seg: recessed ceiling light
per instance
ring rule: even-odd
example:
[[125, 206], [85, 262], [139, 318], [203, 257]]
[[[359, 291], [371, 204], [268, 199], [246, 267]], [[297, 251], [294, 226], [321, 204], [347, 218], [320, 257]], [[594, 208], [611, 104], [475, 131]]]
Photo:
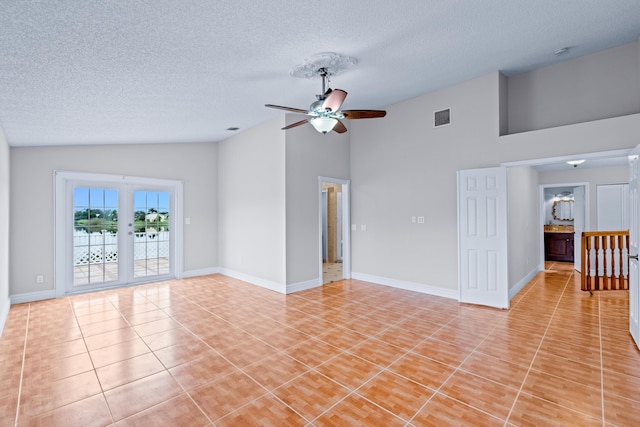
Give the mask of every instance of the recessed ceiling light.
[[573, 166], [574, 167], [576, 167], [581, 164], [585, 162], [585, 160], [584, 159], [580, 159], [578, 160], [572, 160], [566, 161], [566, 163]]

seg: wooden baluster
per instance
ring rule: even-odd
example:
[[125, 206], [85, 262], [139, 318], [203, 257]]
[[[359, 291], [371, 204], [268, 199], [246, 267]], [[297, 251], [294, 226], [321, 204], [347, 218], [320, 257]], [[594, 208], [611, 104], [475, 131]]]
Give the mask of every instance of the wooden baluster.
[[602, 289], [611, 289], [611, 281], [609, 276], [609, 272], [607, 270], [607, 252], [609, 249], [609, 241], [608, 236], [602, 236]]
[[583, 232], [581, 237], [582, 239], [581, 265], [582, 269], [581, 280], [581, 290], [586, 291], [590, 290], [590, 286], [588, 285], [589, 267], [588, 263], [589, 243], [589, 237]]
[[[629, 257], [628, 259], [629, 251], [629, 234], [627, 230], [624, 240], [624, 247], [627, 251], [627, 256], [623, 256], [621, 252], [624, 264], [621, 264], [621, 279], [623, 279], [623, 283], [622, 288], [628, 290], [629, 288]], [[622, 270], [622, 265], [625, 265], [627, 274], [624, 277]]]
[[617, 281], [616, 288], [617, 290], [624, 289], [624, 260], [623, 256], [624, 244], [624, 238], [623, 234], [619, 234], [616, 236], [618, 251], [618, 265], [619, 269], [617, 277]]
[[600, 236], [595, 236], [594, 242], [595, 256], [595, 285], [594, 289], [596, 290], [600, 290], [601, 288], [600, 264], [599, 262], [600, 248]]
[[[620, 259], [619, 254], [616, 258], [615, 250], [616, 251], [620, 252], [620, 235], [613, 234], [609, 236], [611, 243], [611, 289], [620, 289], [620, 272], [622, 269], [622, 265], [619, 265]], [[618, 270], [618, 274], [616, 274], [616, 266], [619, 266]]]

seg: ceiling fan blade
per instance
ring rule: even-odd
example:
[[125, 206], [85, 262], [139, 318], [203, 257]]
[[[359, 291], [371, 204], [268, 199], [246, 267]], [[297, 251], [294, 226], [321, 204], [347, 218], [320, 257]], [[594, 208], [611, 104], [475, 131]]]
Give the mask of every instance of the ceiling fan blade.
[[386, 111], [382, 110], [345, 110], [341, 112], [344, 114], [344, 118], [349, 120], [354, 119], [382, 118], [386, 116]]
[[284, 130], [287, 130], [304, 124], [308, 122], [307, 118], [303, 120], [299, 121], [286, 126], [280, 129]]
[[334, 89], [329, 92], [322, 105], [322, 108], [326, 110], [330, 110], [334, 112], [339, 110], [347, 95], [346, 91], [339, 89]]
[[309, 113], [307, 112], [309, 111], [305, 110], [294, 108], [276, 105], [270, 104], [265, 104], [265, 107], [279, 109], [296, 113], [305, 114]]
[[347, 129], [345, 125], [339, 120], [338, 121], [332, 130], [340, 134], [347, 132]]

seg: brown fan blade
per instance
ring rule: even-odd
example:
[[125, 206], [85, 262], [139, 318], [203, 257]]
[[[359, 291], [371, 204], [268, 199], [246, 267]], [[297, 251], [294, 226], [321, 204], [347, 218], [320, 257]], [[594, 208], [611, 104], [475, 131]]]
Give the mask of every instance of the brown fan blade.
[[385, 117], [387, 112], [383, 110], [346, 110], [341, 112], [345, 115], [344, 119], [350, 119], [348, 120], [355, 119], [380, 118]]
[[307, 112], [309, 111], [305, 110], [294, 108], [276, 105], [270, 104], [265, 104], [265, 107], [279, 109], [296, 113], [305, 114], [309, 113]]
[[334, 89], [328, 94], [321, 107], [326, 110], [330, 110], [334, 112], [339, 110], [347, 95], [346, 91], [339, 89]]
[[308, 122], [308, 121], [309, 120], [306, 119], [302, 120], [286, 126], [280, 129], [285, 130], [290, 129], [304, 124]]
[[345, 125], [339, 120], [338, 121], [334, 127], [333, 130], [334, 131], [337, 133], [341, 134], [347, 132], [347, 129]]

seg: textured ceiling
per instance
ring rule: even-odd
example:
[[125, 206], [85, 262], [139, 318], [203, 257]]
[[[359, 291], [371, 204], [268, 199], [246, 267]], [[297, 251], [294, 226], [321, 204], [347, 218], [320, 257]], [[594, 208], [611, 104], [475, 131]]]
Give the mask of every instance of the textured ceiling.
[[[0, 9], [0, 124], [11, 146], [74, 144], [221, 141], [231, 135], [227, 127], [238, 127], [242, 130], [282, 114], [264, 107], [265, 102], [306, 109], [320, 90], [320, 81], [290, 78], [288, 71], [314, 54], [331, 51], [357, 58], [357, 67], [333, 79], [331, 86], [349, 91], [344, 109], [384, 108], [396, 102], [499, 70], [509, 75], [634, 41], [640, 36], [640, 0], [327, 0], [314, 2], [285, 0], [254, 1], [156, 0], [3, 0]], [[569, 54], [557, 58], [552, 52], [564, 46], [572, 47]]]

